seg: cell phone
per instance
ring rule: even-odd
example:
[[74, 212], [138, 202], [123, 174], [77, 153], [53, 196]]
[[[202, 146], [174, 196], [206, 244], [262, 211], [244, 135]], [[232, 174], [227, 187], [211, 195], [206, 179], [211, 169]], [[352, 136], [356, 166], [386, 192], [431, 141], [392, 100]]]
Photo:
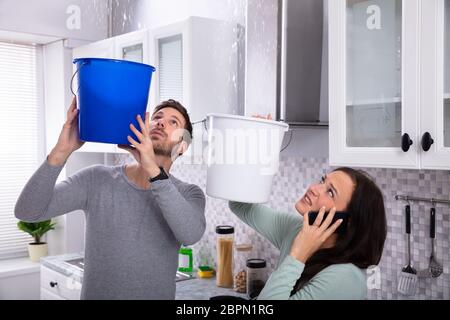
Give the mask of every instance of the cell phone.
[[[347, 211], [336, 211], [331, 223], [330, 226], [332, 226], [337, 220], [341, 219], [343, 220], [340, 226], [336, 229], [334, 233], [341, 234], [345, 233], [350, 215], [351, 214]], [[313, 212], [309, 212], [309, 224], [312, 225], [317, 217], [319, 213], [318, 211], [311, 211]], [[323, 216], [322, 223], [325, 221], [329, 213], [329, 211], [328, 211], [324, 213], [324, 218]]]

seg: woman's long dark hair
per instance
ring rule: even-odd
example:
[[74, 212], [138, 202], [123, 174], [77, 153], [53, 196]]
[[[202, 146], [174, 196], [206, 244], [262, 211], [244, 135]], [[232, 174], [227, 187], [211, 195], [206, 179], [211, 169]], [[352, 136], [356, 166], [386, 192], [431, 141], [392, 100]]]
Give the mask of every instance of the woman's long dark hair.
[[345, 167], [341, 167], [333, 171], [340, 171], [348, 175], [354, 183], [354, 190], [350, 201], [347, 208], [351, 215], [346, 232], [338, 235], [335, 246], [331, 248], [320, 249], [306, 262], [304, 270], [300, 278], [295, 285], [291, 295], [295, 294], [299, 290], [318, 273], [325, 268], [333, 264], [351, 263], [360, 268], [364, 269], [372, 265], [377, 265], [381, 258], [385, 241], [387, 234], [387, 226], [383, 196], [380, 190], [366, 172]]

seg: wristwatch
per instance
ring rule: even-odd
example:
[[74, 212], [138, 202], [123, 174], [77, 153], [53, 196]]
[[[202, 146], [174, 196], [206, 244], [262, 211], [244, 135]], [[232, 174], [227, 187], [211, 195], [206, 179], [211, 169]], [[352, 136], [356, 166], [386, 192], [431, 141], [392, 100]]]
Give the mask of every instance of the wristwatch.
[[169, 177], [165, 172], [163, 168], [164, 167], [159, 167], [160, 169], [160, 173], [156, 176], [152, 178], [150, 178], [148, 179], [150, 183], [160, 180], [170, 179], [169, 178]]

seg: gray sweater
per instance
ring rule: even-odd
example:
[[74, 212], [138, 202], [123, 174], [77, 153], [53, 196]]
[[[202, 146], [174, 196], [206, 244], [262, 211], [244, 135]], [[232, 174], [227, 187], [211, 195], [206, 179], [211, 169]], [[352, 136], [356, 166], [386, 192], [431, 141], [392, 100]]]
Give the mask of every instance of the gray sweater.
[[42, 221], [80, 209], [84, 211], [86, 219], [85, 260], [81, 299], [175, 299], [175, 279], [178, 262], [178, 251], [181, 244], [190, 245], [200, 240], [205, 230], [205, 197], [203, 192], [198, 186], [185, 183], [173, 177], [151, 183], [151, 190], [140, 189], [129, 180], [125, 174], [125, 166], [110, 167], [97, 165], [81, 170], [65, 180], [55, 185], [58, 176], [63, 166], [55, 167], [45, 161], [26, 184], [15, 206], [15, 215], [18, 219], [30, 222]]

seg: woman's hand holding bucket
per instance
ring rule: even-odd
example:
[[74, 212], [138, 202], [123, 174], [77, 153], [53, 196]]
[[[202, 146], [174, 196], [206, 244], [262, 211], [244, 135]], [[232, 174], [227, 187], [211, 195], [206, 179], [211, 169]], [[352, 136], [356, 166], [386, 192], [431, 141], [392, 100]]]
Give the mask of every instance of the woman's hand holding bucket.
[[130, 128], [137, 138], [138, 138], [139, 142], [135, 140], [130, 136], [128, 134], [128, 140], [132, 146], [123, 145], [119, 145], [119, 148], [129, 151], [133, 156], [136, 160], [148, 174], [151, 177], [158, 175], [161, 172], [156, 162], [154, 150], [153, 143], [150, 136], [150, 117], [148, 112], [146, 112], [145, 117], [145, 124], [140, 115], [137, 116], [137, 120], [139, 124], [141, 131], [140, 131], [132, 124], [130, 124]]
[[51, 165], [58, 166], [64, 164], [70, 155], [75, 151], [83, 146], [84, 142], [79, 139], [78, 120], [78, 111], [77, 106], [76, 97], [74, 97], [67, 113], [67, 118], [65, 122], [62, 130], [59, 137], [56, 146], [52, 150], [48, 157], [48, 161]]

